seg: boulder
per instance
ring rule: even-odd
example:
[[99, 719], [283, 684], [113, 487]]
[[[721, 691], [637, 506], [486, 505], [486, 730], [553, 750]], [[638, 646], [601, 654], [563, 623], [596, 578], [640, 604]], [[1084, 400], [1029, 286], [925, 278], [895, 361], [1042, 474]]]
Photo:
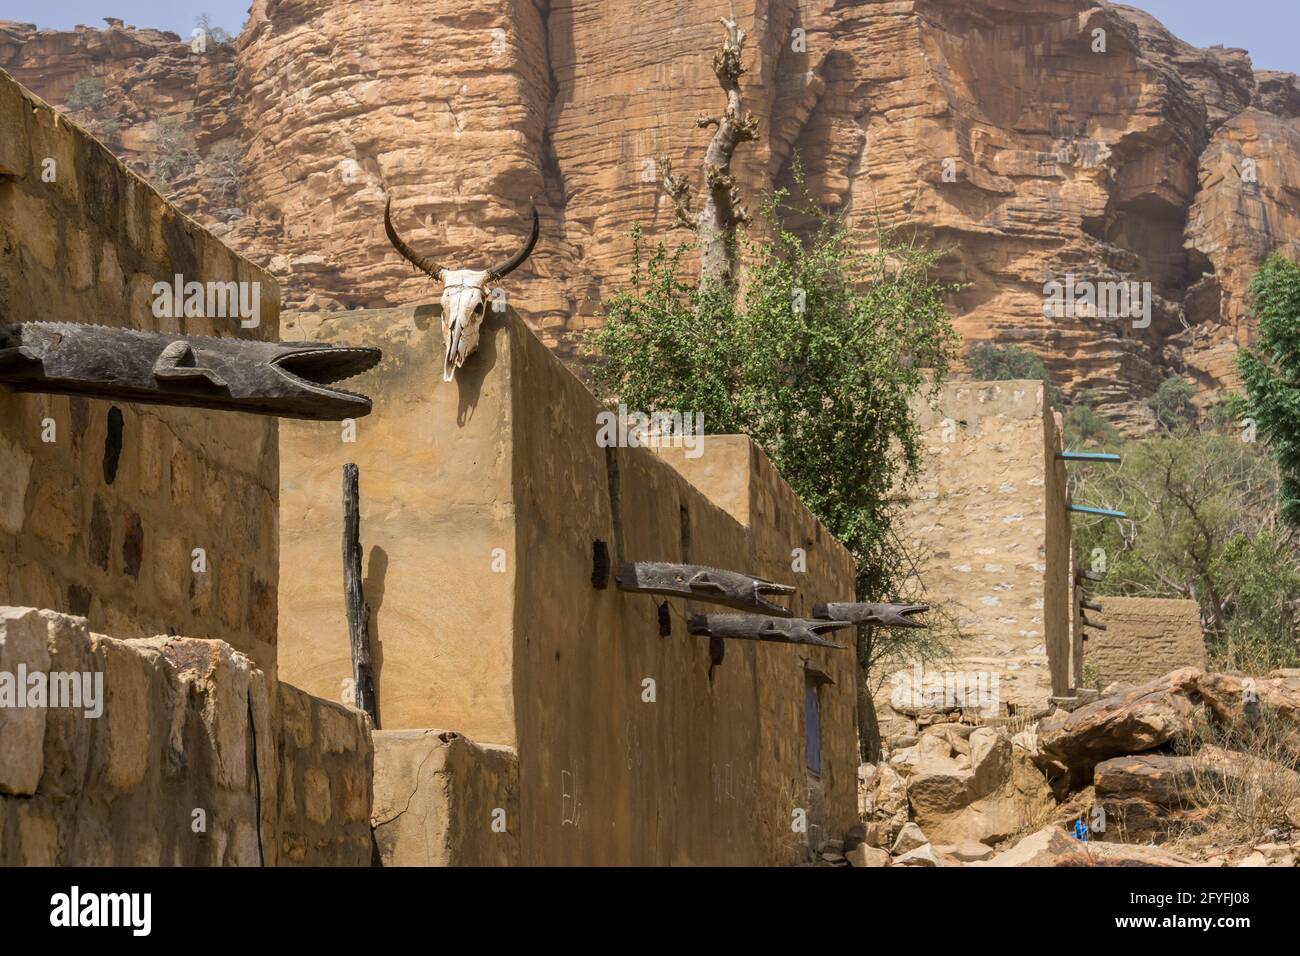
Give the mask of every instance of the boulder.
[[846, 854], [847, 860], [852, 867], [865, 868], [874, 868], [885, 867], [890, 864], [890, 855], [888, 851], [864, 844], [860, 844]]
[[932, 846], [928, 843], [895, 857], [892, 861], [893, 866], [908, 866], [939, 867], [944, 865]]
[[915, 822], [908, 822], [901, 829], [891, 849], [892, 855], [904, 854], [929, 843], [927, 836]]
[[1190, 731], [1203, 706], [1198, 688], [1199, 670], [1188, 667], [1135, 687], [1128, 688], [1071, 712], [1057, 712], [1042, 720], [1038, 727], [1040, 759], [1068, 769], [1092, 767], [1109, 758], [1152, 750]]
[[1029, 752], [1018, 746], [1006, 734], [987, 728], [979, 728], [970, 735], [968, 768], [951, 760], [935, 761], [918, 765], [908, 784], [908, 796], [913, 818], [932, 838], [945, 844], [978, 843], [996, 843], [1027, 827], [1040, 824], [1054, 805], [1050, 788]]
[[1079, 841], [1054, 825], [1043, 829], [1021, 840], [1014, 846], [988, 859], [969, 864], [976, 867], [1062, 867], [1131, 866], [1184, 867], [1197, 865], [1192, 861], [1176, 856], [1156, 847], [1144, 845], [1108, 844]]
[[1276, 737], [1278, 744], [1292, 755], [1300, 757], [1300, 676], [1282, 676], [1260, 679], [1231, 674], [1206, 673], [1197, 681], [1197, 689], [1218, 722], [1240, 727], [1259, 721]]
[[968, 842], [956, 846], [948, 845], [935, 845], [934, 849], [940, 857], [949, 859], [956, 863], [962, 864], [991, 859], [995, 854], [994, 849], [984, 844]]
[[1094, 768], [1094, 785], [1099, 799], [1137, 799], [1166, 808], [1185, 806], [1193, 802], [1199, 774], [1206, 771], [1195, 757], [1163, 754], [1142, 754], [1108, 759]]

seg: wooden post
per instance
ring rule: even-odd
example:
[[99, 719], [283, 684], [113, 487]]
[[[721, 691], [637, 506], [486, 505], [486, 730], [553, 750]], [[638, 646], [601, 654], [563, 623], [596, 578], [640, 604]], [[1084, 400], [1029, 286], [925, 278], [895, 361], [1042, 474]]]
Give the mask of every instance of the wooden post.
[[359, 495], [359, 470], [355, 463], [347, 463], [343, 471], [343, 496], [344, 526], [342, 551], [343, 557], [345, 595], [350, 636], [356, 706], [368, 713], [376, 730], [379, 724], [373, 680], [368, 629], [370, 609], [364, 598], [362, 578], [362, 550], [360, 538]]

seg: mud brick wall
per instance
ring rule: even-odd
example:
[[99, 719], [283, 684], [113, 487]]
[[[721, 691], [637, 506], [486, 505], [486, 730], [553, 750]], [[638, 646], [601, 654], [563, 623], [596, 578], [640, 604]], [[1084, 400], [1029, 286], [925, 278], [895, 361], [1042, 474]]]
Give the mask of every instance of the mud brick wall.
[[377, 854], [383, 866], [449, 866], [516, 865], [519, 861], [519, 770], [517, 753], [513, 748], [478, 744], [456, 732], [432, 730], [378, 731], [374, 733], [375, 759], [373, 825]]
[[[855, 822], [858, 761], [852, 652], [732, 640], [721, 666], [710, 671], [709, 640], [687, 633], [688, 616], [720, 608], [669, 598], [671, 634], [660, 635], [657, 597], [592, 586], [594, 540], [606, 542], [611, 560], [688, 562], [747, 571], [797, 587], [791, 605], [803, 615], [817, 602], [853, 599], [853, 558], [806, 510], [760, 450], [742, 436], [709, 436], [695, 461], [674, 450], [598, 446], [598, 403], [512, 311], [488, 315], [480, 348], [450, 384], [441, 380], [440, 310], [432, 305], [285, 316], [289, 334], [324, 341], [369, 341], [384, 348], [384, 362], [355, 386], [375, 398], [375, 413], [357, 423], [356, 443], [341, 442], [337, 424], [282, 423], [281, 675], [320, 697], [336, 698], [351, 673], [342, 589], [321, 584], [341, 581], [339, 488], [345, 461], [360, 467], [362, 537], [381, 726], [387, 731], [444, 729], [518, 753], [519, 812], [507, 822], [522, 864], [779, 864], [799, 861], [809, 845], [841, 837]], [[833, 680], [819, 686], [822, 774], [814, 787], [805, 766], [805, 683], [810, 663]], [[808, 834], [792, 830], [796, 810], [808, 813]], [[796, 547], [807, 553], [806, 571], [791, 568]], [[485, 845], [489, 863], [500, 859], [499, 841]], [[647, 679], [655, 685], [654, 701], [643, 699]], [[476, 809], [466, 827], [484, 825]]]
[[[92, 628], [124, 638], [196, 633], [224, 641], [249, 655], [269, 674], [274, 675], [278, 570], [278, 454], [276, 421], [255, 416], [57, 396], [19, 395], [0, 387], [0, 603], [51, 608], [88, 617]], [[59, 321], [158, 331], [266, 339], [278, 338], [278, 288], [273, 278], [239, 257], [172, 207], [85, 132], [0, 72], [0, 323]], [[154, 318], [151, 287], [178, 274], [195, 281], [261, 282], [260, 327], [244, 330], [237, 319]], [[192, 571], [196, 547], [205, 551], [207, 571]]]
[[362, 712], [317, 698], [287, 684], [279, 683], [279, 864], [284, 865], [369, 865], [373, 856], [370, 822], [372, 799], [373, 752], [368, 720]]
[[150, 866], [369, 865], [372, 855], [369, 827], [372, 754], [367, 717], [280, 684], [280, 693], [252, 661], [223, 642], [169, 637], [122, 641], [89, 632], [85, 619], [44, 610], [0, 607], [0, 674], [89, 674], [102, 677], [102, 711], [89, 717], [85, 708], [0, 706], [0, 865]]
[[[933, 403], [917, 401], [916, 413], [924, 434], [922, 470], [917, 482], [906, 490], [905, 540], [919, 560], [919, 582], [925, 602], [945, 603], [958, 619], [965, 638], [954, 645], [955, 658], [925, 668], [930, 671], [996, 675], [1002, 712], [1013, 706], [1018, 713], [1043, 709], [1052, 693], [1067, 688], [1078, 665], [1072, 655], [1072, 594], [1067, 484], [1064, 465], [1054, 457], [1061, 447], [1057, 420], [1045, 398], [1042, 383], [1037, 381], [949, 382]], [[876, 697], [885, 735], [907, 732], [888, 704], [895, 684], [888, 682]]]
[[1205, 648], [1198, 603], [1192, 600], [1102, 596], [1095, 598], [1103, 607], [1103, 612], [1089, 614], [1107, 627], [1106, 631], [1088, 629], [1084, 662], [1096, 666], [1102, 688], [1113, 682], [1138, 683], [1161, 676], [1181, 667], [1190, 666], [1201, 668], [1205, 667]]

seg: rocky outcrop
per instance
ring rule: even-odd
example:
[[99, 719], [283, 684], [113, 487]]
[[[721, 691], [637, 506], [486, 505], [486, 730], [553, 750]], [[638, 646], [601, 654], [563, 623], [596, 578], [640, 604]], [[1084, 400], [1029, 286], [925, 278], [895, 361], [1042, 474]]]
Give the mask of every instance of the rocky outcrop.
[[[1186, 865], [1188, 854], [1209, 865], [1292, 866], [1300, 855], [1300, 774], [1296, 774], [1300, 671], [1280, 671], [1261, 679], [1182, 668], [1140, 686], [1112, 685], [1099, 699], [1070, 711], [1059, 710], [1012, 737], [995, 727], [946, 722], [930, 724], [904, 746], [893, 737], [887, 763], [862, 766], [859, 776], [866, 844], [891, 850], [890, 865], [949, 866], [963, 865], [1038, 866]], [[1162, 854], [1151, 845], [1172, 842], [1180, 855]], [[1016, 843], [1019, 835], [1043, 828]]]
[[[892, 4], [760, 0], [736, 11], [750, 38], [744, 97], [761, 122], [762, 141], [737, 155], [736, 175], [748, 196], [793, 181], [796, 156], [813, 197], [860, 225], [906, 226], [951, 251], [943, 272], [964, 285], [951, 302], [965, 339], [1015, 343], [1040, 353], [1066, 389], [1090, 388], [1110, 417], [1135, 430], [1151, 422], [1142, 400], [1171, 371], [1195, 381], [1206, 403], [1232, 378], [1232, 349], [1250, 335], [1244, 292], [1258, 260], [1273, 248], [1296, 250], [1300, 93], [1291, 74], [1254, 73], [1244, 50], [1191, 48], [1139, 10], [1090, 0], [922, 0]], [[257, 0], [236, 43], [196, 56], [174, 35], [120, 27], [60, 34], [0, 24], [0, 64], [42, 95], [62, 104], [81, 76], [100, 76], [127, 158], [155, 169], [163, 119], [180, 120], [198, 161], [164, 188], [186, 209], [282, 279], [288, 305], [306, 308], [392, 305], [430, 297], [432, 290], [389, 253], [380, 223], [384, 199], [391, 194], [401, 222], [429, 251], [469, 266], [511, 245], [533, 200], [542, 214], [543, 239], [527, 268], [508, 283], [511, 300], [564, 355], [598, 316], [601, 300], [628, 275], [631, 225], [641, 222], [651, 240], [672, 238], [673, 211], [657, 180], [654, 157], [668, 154], [682, 170], [697, 169], [707, 137], [693, 123], [718, 103], [709, 57], [717, 41], [716, 7], [701, 0], [670, 0], [632, 15], [602, 0], [468, 0], [452, 9], [440, 0], [382, 0], [363, 9], [337, 0]], [[1150, 324], [1044, 314], [1044, 282], [1070, 275], [1082, 280], [1151, 282], [1155, 296]], [[229, 183], [232, 165], [246, 192], [235, 200], [212, 187]]]
[[74, 31], [37, 31], [33, 25], [0, 21], [0, 66], [25, 86], [65, 112], [109, 147], [135, 172], [149, 179], [172, 201], [210, 227], [225, 224], [239, 210], [240, 128], [232, 109], [236, 69], [234, 44], [210, 41], [199, 44], [170, 32], [130, 27], [110, 18], [105, 29], [79, 27]]
[[1197, 689], [1216, 719], [1222, 723], [1243, 726], [1260, 726], [1275, 738], [1274, 747], [1300, 760], [1300, 674], [1262, 678], [1250, 678], [1234, 674], [1206, 673], [1197, 681]]
[[1099, 700], [1071, 712], [1059, 711], [1039, 722], [1038, 729], [1042, 761], [1056, 764], [1061, 769], [1090, 768], [1109, 758], [1151, 750], [1191, 731], [1202, 705], [1197, 687], [1201, 672], [1193, 668], [1183, 668], [1163, 677]]

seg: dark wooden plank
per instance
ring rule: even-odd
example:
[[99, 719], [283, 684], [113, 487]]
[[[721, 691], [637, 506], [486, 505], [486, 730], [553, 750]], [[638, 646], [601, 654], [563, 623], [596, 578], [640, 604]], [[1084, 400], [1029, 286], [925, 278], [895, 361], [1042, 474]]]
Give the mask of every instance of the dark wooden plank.
[[362, 549], [360, 537], [359, 498], [359, 470], [356, 464], [347, 463], [343, 471], [343, 497], [344, 527], [342, 544], [346, 608], [351, 644], [356, 706], [368, 714], [377, 729], [379, 724], [373, 680], [368, 627], [371, 610], [364, 598], [362, 578]]

